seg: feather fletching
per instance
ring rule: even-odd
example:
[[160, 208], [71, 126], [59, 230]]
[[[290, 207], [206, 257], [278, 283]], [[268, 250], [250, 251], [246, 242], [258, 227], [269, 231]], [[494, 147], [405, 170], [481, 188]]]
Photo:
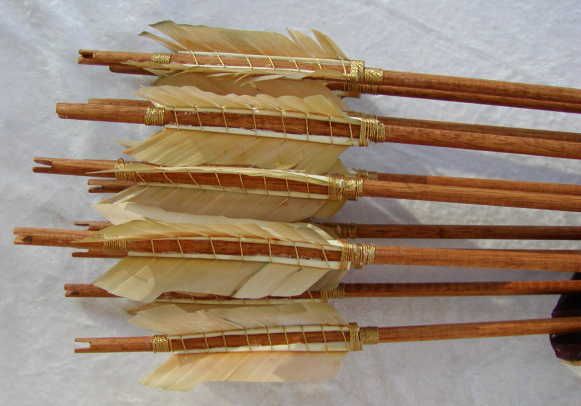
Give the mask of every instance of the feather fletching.
[[270, 76], [234, 78], [228, 74], [206, 74], [190, 71], [185, 71], [169, 76], [161, 77], [155, 81], [154, 86], [194, 86], [202, 91], [211, 92], [222, 95], [232, 94], [241, 95], [256, 96], [259, 94], [267, 94], [274, 97], [289, 96], [293, 96], [303, 98], [310, 96], [320, 95], [326, 97], [340, 109], [344, 109], [344, 106], [340, 98], [327, 87], [324, 82], [311, 80], [299, 81], [287, 79], [283, 77]]
[[254, 109], [258, 111], [267, 111], [279, 114], [284, 111], [288, 114], [298, 114], [303, 116], [312, 115], [317, 115], [332, 119], [347, 122], [351, 121], [350, 117], [337, 104], [335, 98], [330, 99], [324, 95], [319, 94], [303, 97], [288, 95], [278, 97], [260, 93], [255, 96], [242, 94], [231, 94], [223, 95], [201, 90], [194, 86], [154, 86], [139, 89], [138, 95], [147, 99], [159, 106], [171, 109], [212, 109], [242, 111], [248, 111]]
[[[141, 382], [146, 385], [171, 390], [188, 390], [203, 382], [219, 381], [273, 382], [296, 381], [320, 381], [333, 378], [338, 371], [346, 351], [342, 350], [314, 352], [296, 349], [291, 351], [239, 352], [200, 354], [184, 354], [174, 355]], [[254, 328], [304, 325], [345, 325], [346, 323], [333, 306], [325, 303], [291, 303], [282, 305], [242, 306], [208, 306], [158, 303], [146, 306], [131, 319], [133, 324], [165, 334], [187, 334], [236, 331], [244, 331]]]
[[214, 52], [261, 55], [336, 59], [349, 59], [329, 37], [321, 32], [315, 31], [315, 39], [297, 31], [289, 30], [290, 38], [276, 32], [240, 30], [178, 24], [171, 21], [161, 21], [150, 26], [173, 40], [173, 42], [149, 33], [142, 34], [161, 43], [173, 51], [186, 51]]
[[252, 219], [235, 219], [218, 216], [189, 215], [182, 218], [188, 222], [166, 222], [150, 220], [134, 220], [122, 224], [110, 226], [96, 232], [92, 236], [80, 242], [98, 242], [114, 240], [143, 240], [161, 238], [209, 237], [217, 239], [222, 238], [249, 238], [298, 243], [302, 243], [317, 247], [334, 247], [339, 250], [341, 245], [329, 234], [321, 228], [309, 223], [291, 223], [263, 221]]
[[340, 369], [345, 352], [320, 352], [316, 353], [308, 352], [267, 352], [257, 353], [241, 352], [239, 353], [202, 354], [185, 354], [173, 355], [163, 364], [141, 381], [144, 385], [168, 390], [185, 391], [193, 389], [197, 384], [205, 382], [230, 381], [247, 382], [320, 382], [334, 378]]
[[[212, 131], [203, 131], [190, 128], [179, 128], [168, 127], [143, 142], [133, 144], [125, 153], [140, 160], [165, 165], [225, 165], [252, 166], [261, 168], [302, 170], [312, 173], [327, 173], [341, 154], [348, 146], [358, 143], [348, 138], [333, 139], [333, 137], [265, 132], [254, 131], [230, 130], [226, 132]], [[155, 84], [163, 86], [169, 85], [175, 87], [186, 86], [187, 91], [181, 97], [179, 105], [183, 107], [188, 104], [181, 99], [190, 97], [193, 91], [197, 93], [209, 92], [229, 98], [237, 96], [253, 97], [252, 105], [263, 105], [260, 97], [267, 93], [271, 98], [294, 98], [298, 100], [324, 96], [328, 103], [334, 106], [333, 110], [314, 108], [310, 102], [286, 104], [287, 108], [295, 108], [302, 112], [337, 113], [344, 110], [341, 100], [329, 91], [327, 87], [317, 81], [297, 81], [284, 79], [262, 80], [247, 78], [235, 81], [230, 76], [220, 75], [205, 75], [189, 72], [178, 74], [159, 79]], [[163, 87], [163, 91], [153, 97], [156, 102], [176, 104], [177, 96], [169, 98], [167, 94], [170, 88]], [[201, 108], [210, 104], [200, 104], [201, 96], [189, 102]], [[216, 99], [211, 106], [220, 105], [224, 99]]]
[[339, 201], [259, 194], [230, 191], [212, 190], [158, 186], [150, 184], [148, 185], [135, 185], [98, 204], [96, 209], [109, 220], [114, 223], [121, 222], [128, 213], [132, 213], [132, 218], [136, 219], [148, 217], [154, 212], [161, 213], [167, 212], [204, 215], [215, 215], [236, 218], [253, 218], [271, 221], [301, 221], [311, 217], [330, 217], [340, 210], [345, 201]]
[[217, 305], [166, 303], [154, 303], [145, 305], [133, 312], [130, 322], [139, 327], [162, 334], [176, 335], [206, 333], [222, 331], [230, 331], [277, 326], [318, 325], [345, 325], [346, 323], [333, 306], [327, 303], [305, 303], [289, 300], [289, 304], [273, 305], [227, 305], [223, 304]]
[[[276, 263], [276, 257], [245, 257], [239, 260], [217, 257], [210, 259], [186, 257], [177, 252], [172, 258], [169, 253], [164, 257], [138, 256], [130, 251], [129, 256], [123, 259], [94, 283], [98, 286], [117, 295], [140, 301], [150, 301], [166, 291], [180, 291], [246, 298], [256, 298], [268, 296], [291, 296], [303, 293], [314, 285], [330, 288], [336, 287], [343, 272], [334, 270], [335, 264], [322, 261], [305, 261], [301, 264]], [[164, 223], [148, 220], [138, 220], [108, 227], [81, 241], [88, 242], [150, 239], [161, 238], [178, 238], [183, 239], [202, 236], [218, 238], [250, 238], [297, 243], [334, 250], [341, 250], [341, 244], [321, 229], [309, 224], [292, 224], [245, 220], [236, 220], [220, 217], [188, 216], [189, 223]], [[328, 272], [341, 274], [330, 278], [326, 276]]]
[[321, 174], [328, 173], [334, 166], [339, 156], [349, 145], [345, 145], [319, 142], [311, 142], [289, 138], [191, 130], [185, 130], [177, 128], [166, 128], [143, 141], [133, 145], [124, 152], [135, 159], [160, 165], [175, 166], [188, 166], [211, 165], [231, 166], [236, 165], [272, 169], [302, 170], [314, 174]]
[[[147, 302], [154, 300], [162, 293], [172, 291], [181, 291], [193, 293], [210, 294], [240, 298], [259, 298], [269, 296], [292, 296], [301, 294], [312, 287], [328, 273], [342, 273], [339, 271], [303, 266], [244, 261], [236, 261], [184, 258], [138, 257], [126, 257], [93, 283], [111, 293], [134, 300]], [[327, 289], [337, 287], [336, 283], [323, 287]]]

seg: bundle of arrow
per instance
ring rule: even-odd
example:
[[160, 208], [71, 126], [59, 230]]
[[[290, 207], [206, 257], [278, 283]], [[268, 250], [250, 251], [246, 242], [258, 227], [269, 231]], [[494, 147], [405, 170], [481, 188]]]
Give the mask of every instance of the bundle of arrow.
[[[366, 92], [581, 113], [581, 90], [368, 69], [363, 62], [348, 59], [331, 39], [316, 30], [313, 37], [292, 30], [289, 37], [276, 33], [229, 30], [162, 22], [152, 25], [170, 39], [145, 32], [175, 53], [155, 54], [81, 50], [80, 63], [107, 65], [115, 72], [159, 75], [153, 86], [140, 89], [141, 100], [90, 99], [86, 104], [58, 103], [56, 112], [64, 118], [145, 124], [163, 128], [147, 140], [127, 144], [125, 153], [136, 161], [37, 158], [35, 172], [93, 177], [90, 192], [115, 194], [96, 205], [106, 221], [83, 221], [86, 231], [36, 228], [16, 228], [16, 244], [78, 247], [77, 257], [120, 258], [119, 262], [91, 284], [66, 284], [68, 297], [123, 297], [144, 303], [132, 311], [132, 322], [159, 334], [145, 337], [76, 339], [89, 344], [76, 352], [113, 352], [146, 351], [177, 353], [143, 381], [148, 385], [184, 391], [203, 381], [313, 381], [332, 378], [346, 352], [361, 349], [364, 344], [550, 333], [557, 356], [573, 365], [579, 358], [581, 280], [520, 282], [351, 284], [340, 283], [347, 271], [370, 264], [415, 265], [562, 272], [581, 272], [581, 254], [570, 250], [500, 250], [403, 247], [354, 242], [358, 238], [432, 238], [581, 240], [581, 227], [348, 224], [313, 222], [336, 214], [345, 202], [363, 196], [581, 212], [581, 186], [513, 181], [391, 174], [346, 169], [337, 158], [348, 147], [390, 142], [581, 159], [581, 139], [579, 134], [371, 116], [345, 110], [341, 98]], [[515, 295], [522, 294], [564, 294], [551, 319], [398, 327], [361, 327], [345, 321], [329, 303], [329, 299], [356, 297]]]

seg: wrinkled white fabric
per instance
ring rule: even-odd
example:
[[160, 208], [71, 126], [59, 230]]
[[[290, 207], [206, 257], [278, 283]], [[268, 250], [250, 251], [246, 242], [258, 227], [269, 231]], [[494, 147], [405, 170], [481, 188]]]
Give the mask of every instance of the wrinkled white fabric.
[[[143, 139], [155, 130], [142, 126], [59, 120], [53, 110], [56, 101], [84, 101], [91, 97], [129, 98], [151, 78], [109, 74], [105, 68], [76, 65], [77, 49], [160, 50], [157, 45], [135, 35], [152, 22], [164, 19], [196, 24], [273, 30], [318, 28], [333, 37], [349, 56], [366, 60], [368, 65], [392, 69], [552, 84], [581, 88], [581, 6], [578, 0], [542, 1], [423, 1], [419, 0], [367, 1], [169, 1], [29, 1], [5, 0], [0, 3], [0, 40], [2, 55], [0, 134], [2, 225], [0, 304], [0, 403], [19, 405], [238, 405], [249, 404], [320, 405], [572, 405], [580, 403], [578, 379], [554, 358], [547, 337], [394, 344], [373, 347], [347, 356], [338, 378], [323, 384], [266, 384], [208, 383], [189, 393], [168, 393], [140, 386], [139, 379], [165, 359], [165, 355], [141, 354], [73, 355], [73, 337], [141, 335], [145, 333], [127, 324], [122, 301], [63, 299], [63, 282], [89, 282], [111, 265], [111, 261], [71, 258], [67, 249], [11, 246], [10, 229], [14, 226], [68, 227], [73, 220], [98, 218], [91, 206], [98, 196], [87, 196], [84, 178], [31, 174], [32, 156], [114, 159], [122, 154], [117, 139]], [[352, 149], [342, 156], [347, 166], [387, 172], [499, 178], [575, 183], [580, 181], [581, 163], [566, 160], [389, 144], [366, 149]], [[386, 325], [541, 317], [548, 316], [557, 297], [335, 300], [344, 317], [364, 325]], [[435, 203], [363, 199], [345, 206], [337, 219], [364, 222], [495, 224], [581, 224], [580, 214]], [[366, 97], [348, 104], [353, 109], [387, 115], [581, 132], [581, 115], [382, 97]], [[568, 278], [564, 275], [530, 272], [459, 270], [421, 268], [371, 267], [348, 274], [349, 281], [424, 281]], [[579, 243], [431, 241], [395, 241], [425, 246], [579, 248]]]

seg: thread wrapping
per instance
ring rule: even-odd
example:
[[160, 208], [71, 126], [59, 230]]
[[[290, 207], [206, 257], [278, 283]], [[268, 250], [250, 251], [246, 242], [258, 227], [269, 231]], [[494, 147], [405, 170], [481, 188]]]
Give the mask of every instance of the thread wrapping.
[[157, 107], [148, 107], [145, 112], [144, 117], [144, 124], [150, 126], [163, 126], [165, 123], [165, 109]]
[[349, 265], [355, 268], [360, 268], [368, 264], [373, 264], [375, 260], [375, 253], [376, 249], [375, 245], [366, 243], [356, 244], [347, 242], [343, 242], [343, 249], [341, 255], [341, 259], [342, 269], [348, 269]]
[[167, 54], [155, 54], [150, 57], [151, 62], [159, 64], [167, 64], [171, 63], [171, 55]]
[[330, 200], [357, 200], [363, 193], [363, 187], [364, 179], [360, 177], [348, 177], [340, 175], [330, 175], [329, 180], [328, 192]]
[[369, 141], [376, 142], [384, 142], [386, 139], [386, 133], [384, 124], [376, 118], [368, 117], [359, 117], [360, 122], [359, 145], [362, 146], [368, 146]]
[[159, 352], [172, 352], [171, 343], [170, 339], [166, 336], [162, 335], [154, 335], [151, 340], [152, 350], [154, 353]]
[[346, 292], [345, 291], [345, 287], [342, 285], [340, 285], [335, 288], [328, 289], [322, 290], [320, 292], [320, 298], [326, 301], [327, 300], [335, 298], [341, 298], [345, 297]]

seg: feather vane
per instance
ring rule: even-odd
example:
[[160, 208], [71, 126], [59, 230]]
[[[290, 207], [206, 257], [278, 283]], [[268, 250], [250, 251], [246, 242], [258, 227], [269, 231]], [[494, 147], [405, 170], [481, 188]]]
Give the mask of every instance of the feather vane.
[[178, 213], [208, 215], [217, 215], [236, 218], [258, 218], [270, 221], [287, 221], [291, 222], [300, 221], [313, 217], [323, 218], [330, 217], [339, 211], [345, 202], [338, 200], [309, 199], [307, 198], [248, 193], [241, 191], [232, 191], [227, 193], [223, 190], [208, 190], [189, 188], [178, 188], [153, 185], [149, 184], [132, 186], [110, 198], [102, 201], [96, 206], [97, 210], [108, 220], [114, 223], [122, 222], [126, 215], [130, 215], [132, 219], [155, 218], [172, 213]]
[[[347, 349], [344, 344], [334, 345], [330, 343], [331, 348], [320, 348], [311, 344], [311, 348], [307, 348], [303, 345], [292, 345], [282, 351], [266, 347], [257, 352], [261, 348], [253, 348], [252, 352], [245, 351], [174, 355], [149, 375], [142, 380], [142, 384], [169, 390], [190, 390], [201, 382], [222, 381], [239, 381], [250, 382], [321, 381], [333, 378], [337, 373]], [[208, 333], [212, 331], [237, 332], [266, 327], [325, 325], [327, 330], [332, 330], [332, 326], [345, 326], [346, 322], [331, 305], [324, 303], [293, 303], [277, 306], [210, 306], [163, 304], [156, 304], [140, 309], [131, 321], [138, 326], [167, 334]]]
[[314, 31], [315, 39], [295, 30], [289, 30], [290, 38], [275, 32], [229, 29], [181, 24], [177, 24], [171, 21], [161, 21], [150, 26], [173, 40], [173, 42], [147, 32], [141, 34], [147, 37], [160, 42], [174, 52], [187, 51], [215, 52], [241, 54], [299, 57], [333, 59], [348, 59], [330, 37], [318, 31]]
[[287, 353], [273, 352], [251, 353], [242, 353], [202, 354], [185, 354], [173, 355], [163, 364], [141, 381], [144, 385], [168, 390], [185, 391], [191, 390], [200, 383], [222, 381], [253, 382], [321, 382], [334, 378], [340, 369], [345, 353], [341, 352], [322, 352], [318, 353], [304, 352], [291, 352]]
[[[222, 255], [198, 255], [178, 253], [156, 254], [129, 252], [129, 257], [124, 258], [94, 283], [98, 286], [117, 295], [140, 301], [150, 301], [166, 291], [180, 291], [246, 298], [258, 298], [268, 296], [291, 296], [303, 293], [314, 285], [323, 289], [336, 287], [344, 271], [339, 270], [341, 264], [330, 261], [302, 260], [299, 264], [296, 260], [283, 258], [254, 256], [237, 257]], [[203, 216], [186, 216], [190, 223], [165, 223], [149, 220], [136, 220], [108, 227], [81, 241], [86, 243], [95, 242], [165, 238], [207, 238], [239, 240], [243, 238], [322, 248], [329, 250], [340, 250], [343, 245], [321, 229], [310, 224], [289, 224], [250, 220], [236, 220], [224, 218], [210, 218]], [[327, 273], [337, 273], [336, 277], [328, 277]]]

